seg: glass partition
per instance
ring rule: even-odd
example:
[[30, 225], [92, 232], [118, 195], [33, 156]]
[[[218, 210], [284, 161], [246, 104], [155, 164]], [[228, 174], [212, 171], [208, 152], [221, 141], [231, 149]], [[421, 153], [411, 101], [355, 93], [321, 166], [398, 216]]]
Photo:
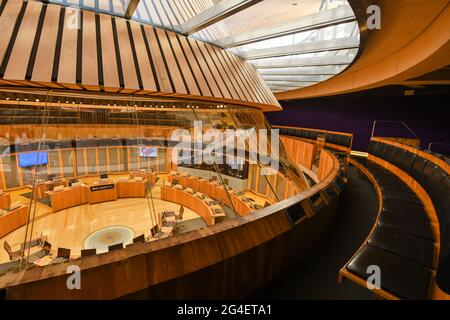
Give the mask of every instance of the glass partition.
[[[135, 237], [150, 242], [208, 227], [248, 214], [286, 199], [309, 187], [306, 180], [296, 165], [289, 162], [276, 130], [271, 130], [261, 111], [247, 107], [170, 99], [166, 100], [118, 95], [81, 95], [68, 92], [4, 92], [0, 90], [1, 138], [0, 172], [1, 194], [11, 200], [2, 209], [0, 219], [11, 214], [19, 215], [18, 225], [1, 237], [9, 243], [28, 244], [21, 247], [23, 266], [63, 261], [57, 257], [58, 248], [71, 249], [71, 257], [79, 257], [87, 250], [95, 249], [97, 253], [106, 252], [116, 245], [131, 245]], [[45, 256], [51, 258], [36, 257], [32, 249], [37, 243], [41, 248], [46, 242], [51, 246]], [[0, 263], [8, 258], [0, 255]]]

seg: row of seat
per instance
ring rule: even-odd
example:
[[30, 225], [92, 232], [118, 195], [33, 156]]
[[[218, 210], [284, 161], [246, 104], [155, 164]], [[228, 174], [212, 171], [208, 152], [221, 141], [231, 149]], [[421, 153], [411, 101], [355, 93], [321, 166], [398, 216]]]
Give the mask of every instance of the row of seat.
[[280, 127], [280, 134], [283, 135], [315, 140], [321, 135], [325, 135], [326, 141], [328, 143], [345, 147], [351, 148], [352, 142], [352, 136], [347, 134], [341, 134], [333, 132], [329, 132], [318, 130], [299, 128], [290, 128]]
[[439, 223], [440, 233], [440, 256], [437, 271], [437, 282], [441, 289], [446, 292], [450, 292], [450, 177], [446, 170], [436, 164], [437, 161], [432, 161], [420, 155], [420, 153], [415, 153], [400, 147], [378, 141], [371, 141], [369, 148], [369, 153], [375, 156], [393, 164], [409, 175], [420, 184], [430, 197], [435, 209]]
[[427, 299], [434, 266], [434, 239], [431, 227], [431, 223], [428, 218], [423, 204], [413, 191], [397, 176], [381, 166], [371, 161], [364, 159], [357, 160], [370, 172], [377, 182], [382, 194], [382, 205], [376, 226], [367, 241], [346, 266], [349, 271], [366, 280], [371, 276], [367, 272], [369, 266], [375, 265], [381, 268], [381, 289], [399, 298], [406, 299]]

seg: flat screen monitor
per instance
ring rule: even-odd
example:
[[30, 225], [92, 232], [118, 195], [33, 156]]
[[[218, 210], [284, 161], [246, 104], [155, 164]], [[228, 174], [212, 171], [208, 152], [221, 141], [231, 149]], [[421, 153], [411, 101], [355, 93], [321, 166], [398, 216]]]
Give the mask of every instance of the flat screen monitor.
[[108, 174], [101, 174], [100, 177], [100, 179], [108, 179]]
[[30, 152], [32, 153], [27, 153], [19, 154], [19, 166], [22, 167], [31, 167], [37, 165], [46, 165], [48, 162], [48, 153], [46, 152]]
[[153, 148], [141, 147], [140, 150], [140, 155], [141, 157], [152, 158], [157, 158], [157, 148]]

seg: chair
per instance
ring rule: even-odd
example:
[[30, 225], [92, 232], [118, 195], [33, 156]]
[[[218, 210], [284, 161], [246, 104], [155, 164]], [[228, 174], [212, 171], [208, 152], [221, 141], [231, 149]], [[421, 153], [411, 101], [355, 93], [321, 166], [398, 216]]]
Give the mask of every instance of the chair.
[[159, 226], [157, 225], [155, 225], [150, 231], [153, 238], [156, 238], [159, 234], [160, 233]]
[[85, 249], [81, 250], [81, 257], [92, 256], [92, 255], [96, 255], [96, 253], [97, 253], [95, 248], [93, 249]]
[[57, 254], [57, 258], [71, 259], [70, 258], [70, 256], [71, 250], [66, 248], [58, 248]]
[[145, 235], [143, 234], [133, 239], [133, 243], [135, 244], [136, 243], [144, 243], [145, 241]]
[[4, 241], [4, 248], [7, 252], [11, 261], [19, 259], [21, 255], [21, 251], [17, 251], [13, 252], [11, 247], [7, 241]]
[[43, 250], [47, 256], [48, 254], [49, 256], [51, 249], [52, 245], [47, 241], [45, 241], [43, 246]]
[[112, 245], [108, 247], [108, 250], [109, 252], [121, 249], [123, 249], [123, 243], [117, 243], [119, 244]]
[[171, 211], [164, 211], [162, 214], [162, 219], [169, 217], [174, 217], [175, 215], [175, 213]]
[[183, 220], [184, 210], [184, 206], [181, 206], [180, 210], [179, 211], [178, 215], [175, 216], [176, 220], [177, 221], [181, 221]]

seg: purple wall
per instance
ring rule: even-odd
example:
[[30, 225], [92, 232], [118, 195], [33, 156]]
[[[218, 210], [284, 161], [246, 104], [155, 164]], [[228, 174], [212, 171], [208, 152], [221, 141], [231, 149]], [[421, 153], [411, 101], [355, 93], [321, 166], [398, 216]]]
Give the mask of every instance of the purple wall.
[[[428, 147], [428, 142], [445, 142], [450, 143], [450, 125], [448, 113], [450, 104], [450, 85], [431, 92], [427, 91], [417, 92], [415, 96], [403, 96], [404, 89], [400, 87], [389, 87], [353, 94], [322, 98], [282, 102], [284, 111], [265, 114], [273, 125], [281, 125], [303, 127], [349, 132], [354, 134], [354, 149], [363, 151], [367, 149], [370, 138], [374, 120], [397, 121], [403, 121], [413, 130], [422, 141], [422, 147]], [[413, 137], [410, 133], [398, 123], [380, 123], [377, 127], [376, 135], [380, 136]], [[447, 151], [450, 146], [439, 146]]]

